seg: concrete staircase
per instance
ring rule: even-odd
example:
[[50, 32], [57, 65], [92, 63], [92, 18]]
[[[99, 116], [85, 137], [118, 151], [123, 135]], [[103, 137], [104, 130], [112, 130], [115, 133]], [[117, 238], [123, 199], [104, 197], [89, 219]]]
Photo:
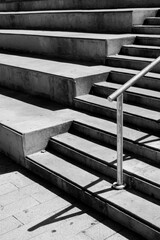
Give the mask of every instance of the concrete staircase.
[[[116, 179], [116, 104], [108, 102], [106, 98], [114, 91], [136, 74], [160, 54], [160, 35], [151, 35], [158, 34], [159, 14], [160, 3], [156, 0], [148, 1], [125, 0], [117, 2], [112, 0], [90, 1], [74, 1], [70, 0], [60, 1], [43, 0], [31, 1], [9, 1], [0, 3], [0, 70], [0, 97], [1, 107], [0, 142], [1, 150], [19, 163], [57, 186], [94, 209], [135, 232], [146, 239], [160, 239], [160, 209], [159, 205], [160, 195], [160, 93], [160, 65], [157, 66], [124, 94], [124, 180], [127, 185], [126, 189], [119, 191], [113, 189], [112, 184]], [[30, 95], [35, 95], [42, 98], [34, 98]]]
[[156, 17], [147, 17], [145, 20], [143, 25], [138, 25], [133, 27], [133, 32], [143, 34], [160, 34], [160, 20], [159, 16], [160, 16], [159, 10], [156, 15]]

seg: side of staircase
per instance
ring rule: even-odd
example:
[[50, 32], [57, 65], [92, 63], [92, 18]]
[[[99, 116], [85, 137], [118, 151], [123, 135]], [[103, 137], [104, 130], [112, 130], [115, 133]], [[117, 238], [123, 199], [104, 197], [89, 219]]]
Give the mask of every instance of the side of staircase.
[[[150, 35], [156, 33], [159, 25], [159, 11], [160, 5], [157, 0], [150, 2], [146, 0], [141, 2], [129, 0], [121, 1], [79, 1], [41, 1], [13, 1], [0, 3], [0, 10], [13, 12], [0, 12], [0, 73], [2, 77], [0, 81], [1, 86], [47, 98], [62, 104], [72, 106], [74, 116], [65, 127], [43, 129], [43, 132], [48, 131], [46, 135], [42, 133], [42, 129], [35, 129], [36, 136], [31, 132], [30, 137], [22, 138], [21, 144], [30, 150], [25, 152], [22, 164], [30, 170], [51, 182], [71, 195], [94, 209], [135, 232], [146, 239], [160, 239], [160, 208], [159, 204], [160, 196], [160, 105], [160, 64], [144, 77], [124, 94], [124, 180], [128, 187], [121, 191], [114, 190], [111, 185], [116, 179], [116, 103], [109, 103], [107, 97], [124, 83], [137, 73], [160, 54], [160, 35]], [[44, 137], [40, 148], [36, 146], [36, 139]], [[46, 119], [50, 117], [50, 112], [47, 113]], [[103, 64], [103, 66], [97, 66], [97, 62]], [[118, 31], [122, 35], [115, 35]], [[37, 119], [41, 116], [38, 112]], [[130, 9], [138, 7], [142, 9]], [[55, 113], [55, 119], [59, 117]], [[113, 35], [108, 35], [112, 31]]]

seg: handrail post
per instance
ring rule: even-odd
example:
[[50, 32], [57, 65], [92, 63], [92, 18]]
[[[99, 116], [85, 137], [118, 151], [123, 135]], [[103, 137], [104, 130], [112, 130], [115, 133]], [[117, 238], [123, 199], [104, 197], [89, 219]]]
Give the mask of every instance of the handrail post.
[[125, 186], [125, 184], [123, 184], [123, 93], [117, 97], [117, 182], [113, 183], [113, 188], [120, 190], [124, 188]]

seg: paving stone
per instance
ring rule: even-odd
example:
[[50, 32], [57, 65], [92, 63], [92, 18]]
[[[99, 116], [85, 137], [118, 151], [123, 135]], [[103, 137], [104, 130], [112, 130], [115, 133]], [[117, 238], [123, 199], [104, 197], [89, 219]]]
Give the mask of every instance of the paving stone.
[[57, 195], [51, 191], [50, 191], [47, 189], [38, 184], [31, 184], [24, 187], [23, 187], [14, 191], [8, 193], [0, 196], [0, 205], [2, 205], [4, 206], [20, 200], [20, 199], [25, 198], [31, 196], [36, 200], [41, 203], [42, 202], [44, 202], [54, 198], [58, 196]]
[[8, 193], [13, 191], [17, 190], [17, 187], [10, 183], [7, 183], [0, 186], [0, 196]]
[[20, 221], [25, 224], [31, 223], [30, 222], [35, 220], [40, 217], [45, 216], [50, 213], [54, 214], [54, 212], [56, 212], [69, 206], [69, 205], [68, 201], [67, 201], [62, 198], [58, 198], [58, 197], [56, 198], [41, 204], [35, 206], [27, 209], [27, 208], [21, 212], [13, 215]]
[[128, 230], [128, 229], [124, 229], [118, 233], [116, 233], [109, 237], [104, 239], [105, 240], [145, 240], [145, 239], [139, 236], [135, 233]]
[[69, 239], [69, 238], [74, 236], [87, 227], [91, 226], [95, 221], [95, 219], [87, 214], [85, 213], [81, 214], [83, 215], [76, 215], [70, 219], [67, 220], [60, 224], [56, 226], [50, 231], [44, 233], [33, 238], [33, 240], [40, 240], [44, 239], [51, 240], [49, 239], [60, 240]]
[[16, 171], [14, 172], [13, 172], [5, 174], [5, 176], [3, 175], [0, 176], [0, 185], [6, 183], [10, 182], [10, 183], [14, 184], [17, 188], [19, 188], [29, 185], [33, 183], [33, 180], [29, 179], [31, 178], [28, 178], [24, 175]]
[[[109, 225], [108, 221], [103, 221], [104, 217], [96, 214], [92, 215], [92, 211], [80, 204], [80, 206], [61, 192], [54, 187], [46, 183], [37, 177], [36, 176], [33, 183], [15, 190], [9, 193], [0, 196], [1, 203], [5, 204], [5, 196], [11, 199], [6, 200], [6, 204], [3, 210], [0, 211], [0, 217], [7, 217], [0, 221], [0, 240], [22, 240], [36, 239], [38, 240], [43, 239], [74, 240], [100, 240], [95, 238], [93, 239], [85, 234], [86, 231], [97, 226], [98, 224], [106, 226], [107, 229], [111, 227], [113, 232], [112, 224]], [[0, 177], [1, 180], [5, 179], [5, 184], [11, 180], [15, 172], [5, 174], [1, 174]], [[19, 168], [19, 172], [18, 176], [23, 179], [23, 174]], [[30, 179], [30, 172], [27, 176], [28, 171], [25, 171], [25, 175]], [[21, 222], [22, 218], [26, 221], [24, 225]], [[52, 197], [53, 195], [53, 199], [46, 201], [45, 199]], [[14, 215], [21, 216], [18, 220]], [[40, 204], [36, 200], [40, 201], [45, 201], [44, 202]], [[14, 162], [10, 169], [10, 170], [13, 169]], [[25, 194], [29, 197], [24, 198]], [[34, 199], [28, 196], [36, 197]], [[122, 237], [125, 236], [122, 231]], [[15, 163], [14, 170], [17, 166]], [[44, 192], [44, 198], [42, 196]], [[49, 206], [52, 206], [52, 210]], [[128, 234], [128, 240], [130, 235]], [[118, 237], [120, 235], [114, 235]], [[22, 199], [18, 198], [22, 197]]]
[[12, 230], [20, 227], [21, 225], [22, 227], [22, 223], [21, 223], [16, 219], [13, 217], [9, 217], [5, 219], [0, 221], [0, 235], [4, 234]]
[[83, 232], [80, 233], [76, 234], [78, 235], [73, 236], [73, 238], [69, 238], [69, 240], [94, 240], [84, 234]]
[[48, 192], [45, 188], [45, 190], [43, 190], [39, 192], [32, 194], [32, 197], [38, 201], [38, 202], [42, 203], [48, 201], [52, 199], [52, 200], [58, 196], [54, 193], [48, 190]]
[[23, 211], [23, 210], [39, 204], [39, 202], [38, 202], [34, 199], [30, 197], [26, 197], [28, 198], [24, 198], [16, 202], [10, 204], [3, 207], [4, 206], [1, 206], [0, 213], [0, 220], [3, 219], [4, 219], [9, 216], [17, 213], [18, 212]]
[[107, 223], [106, 224], [100, 223], [97, 224], [93, 226], [88, 229], [85, 230], [85, 234], [88, 236], [92, 239], [103, 240], [108, 237], [113, 235], [114, 234], [116, 233], [114, 232], [121, 231], [119, 230], [123, 228], [121, 226], [116, 224], [117, 223], [114, 223], [109, 220], [105, 222]]
[[[81, 215], [82, 215], [82, 210], [76, 207], [75, 207], [71, 204], [68, 206], [66, 206], [62, 209], [57, 212], [53, 213], [53, 212], [48, 214], [42, 217], [38, 217], [37, 215], [37, 219], [32, 221], [32, 222], [10, 232], [1, 237], [1, 240], [27, 240], [38, 236], [45, 233], [53, 231], [52, 232], [54, 233], [56, 229], [57, 229], [59, 225], [63, 226], [65, 222], [70, 221], [72, 220], [74, 216]], [[68, 232], [66, 230], [65, 235], [68, 236]]]

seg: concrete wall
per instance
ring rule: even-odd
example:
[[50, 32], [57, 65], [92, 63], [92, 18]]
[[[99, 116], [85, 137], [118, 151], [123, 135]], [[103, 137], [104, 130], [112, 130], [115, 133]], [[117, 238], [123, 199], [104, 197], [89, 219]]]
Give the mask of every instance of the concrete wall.
[[95, 9], [108, 8], [106, 9], [117, 8], [124, 8], [149, 7], [160, 7], [160, 3], [159, 0], [108, 0], [80, 0], [82, 1], [74, 0], [42, 0], [32, 1], [28, 0], [28, 1], [17, 0], [13, 1], [10, 0], [6, 2], [4, 1], [0, 3], [0, 10], [3, 11], [7, 11], [28, 10], [55, 9], [91, 9], [89, 8]]

